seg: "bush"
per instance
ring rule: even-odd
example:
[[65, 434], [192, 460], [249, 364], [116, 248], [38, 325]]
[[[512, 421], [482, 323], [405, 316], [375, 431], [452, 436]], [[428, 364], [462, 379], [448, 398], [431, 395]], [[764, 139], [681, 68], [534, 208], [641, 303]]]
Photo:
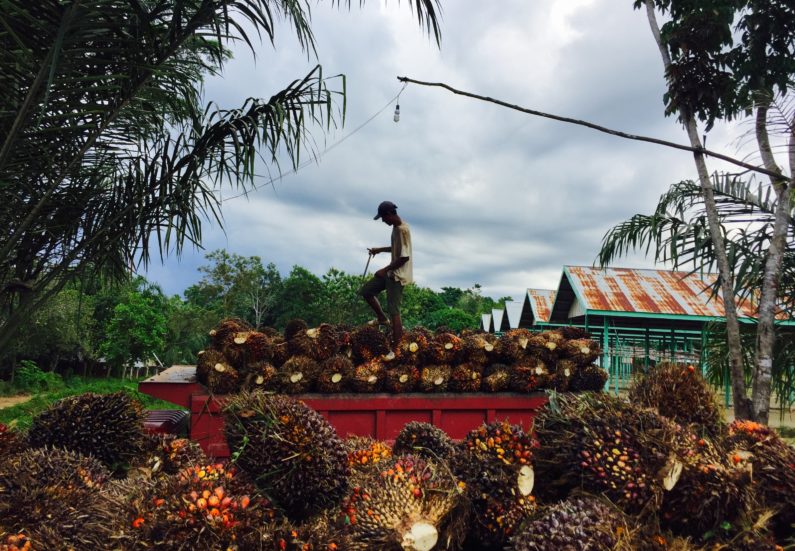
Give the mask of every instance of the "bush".
[[37, 366], [35, 362], [27, 360], [22, 360], [16, 372], [15, 376], [14, 385], [17, 389], [32, 392], [50, 391], [63, 389], [65, 385], [61, 376], [56, 373], [48, 372], [44, 372]]

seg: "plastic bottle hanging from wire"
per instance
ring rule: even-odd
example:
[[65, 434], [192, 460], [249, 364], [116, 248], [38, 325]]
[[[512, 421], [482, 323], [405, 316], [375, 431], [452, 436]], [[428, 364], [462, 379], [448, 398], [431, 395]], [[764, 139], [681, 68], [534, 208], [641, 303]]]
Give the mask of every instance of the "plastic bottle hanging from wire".
[[400, 118], [400, 105], [398, 104], [396, 104], [393, 119], [395, 123], [399, 122]]

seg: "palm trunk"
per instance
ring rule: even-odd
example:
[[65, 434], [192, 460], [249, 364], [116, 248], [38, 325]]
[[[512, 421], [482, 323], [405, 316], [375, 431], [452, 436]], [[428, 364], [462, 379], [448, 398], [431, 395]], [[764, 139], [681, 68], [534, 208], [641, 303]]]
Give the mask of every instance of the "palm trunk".
[[[775, 341], [775, 319], [781, 269], [789, 224], [789, 210], [791, 202], [791, 189], [783, 176], [770, 179], [777, 197], [772, 235], [765, 259], [761, 291], [759, 301], [756, 350], [756, 363], [753, 376], [752, 399], [752, 419], [758, 422], [768, 424], [771, 390], [773, 357]], [[756, 129], [757, 144], [766, 169], [781, 173], [780, 169], [776, 164], [769, 141], [767, 130], [767, 117], [770, 101], [767, 99], [757, 104]], [[789, 147], [791, 160], [795, 155], [795, 145], [791, 137]]]
[[[703, 153], [695, 152], [694, 158], [703, 195], [710, 234], [715, 252], [726, 319], [733, 401], [735, 419], [749, 419], [751, 413], [750, 402], [747, 397], [743, 365], [739, 323], [736, 309], [733, 274], [729, 264], [712, 186]], [[666, 72], [670, 69], [671, 61], [667, 48], [661, 38], [652, 0], [645, 0], [649, 23], [660, 52]], [[695, 118], [691, 113], [683, 111], [681, 117], [685, 125], [692, 147], [703, 150]]]

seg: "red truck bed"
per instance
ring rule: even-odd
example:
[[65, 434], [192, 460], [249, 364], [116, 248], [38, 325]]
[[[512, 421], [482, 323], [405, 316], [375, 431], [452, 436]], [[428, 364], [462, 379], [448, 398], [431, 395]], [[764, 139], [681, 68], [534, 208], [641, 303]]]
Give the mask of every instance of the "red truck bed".
[[[378, 393], [374, 394], [307, 394], [294, 396], [326, 417], [341, 437], [352, 435], [369, 436], [381, 440], [393, 440], [405, 424], [411, 421], [429, 422], [445, 431], [453, 438], [459, 439], [481, 424], [504, 419], [529, 429], [535, 412], [547, 402], [544, 393], [525, 394], [507, 393], [448, 393], [428, 394], [424, 393], [394, 394]], [[195, 369], [190, 366], [175, 366], [139, 384], [140, 391], [174, 403], [187, 406], [191, 412], [190, 437], [199, 443], [208, 454], [215, 457], [227, 457], [230, 453], [223, 434], [223, 418], [220, 413], [223, 396], [210, 396], [204, 387], [195, 381]]]

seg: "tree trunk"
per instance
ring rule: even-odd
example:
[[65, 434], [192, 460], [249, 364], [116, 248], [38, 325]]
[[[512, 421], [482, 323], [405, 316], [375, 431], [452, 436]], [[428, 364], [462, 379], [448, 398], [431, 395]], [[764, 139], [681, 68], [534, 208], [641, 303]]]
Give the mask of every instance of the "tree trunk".
[[[769, 419], [769, 415], [775, 335], [775, 319], [780, 276], [789, 225], [790, 191], [787, 180], [783, 175], [778, 178], [771, 177], [771, 183], [775, 191], [777, 199], [772, 235], [765, 259], [761, 291], [759, 301], [756, 350], [756, 363], [753, 376], [752, 395], [752, 419], [767, 425]], [[781, 169], [775, 161], [770, 144], [767, 129], [767, 116], [771, 100], [765, 99], [758, 103], [755, 129], [758, 147], [766, 169], [781, 173]], [[791, 160], [795, 154], [793, 142], [791, 137], [789, 147]]]
[[[750, 419], [750, 402], [747, 397], [743, 365], [739, 324], [736, 309], [733, 274], [729, 264], [712, 186], [703, 153], [695, 152], [694, 158], [704, 198], [704, 203], [712, 242], [716, 257], [727, 327], [727, 335], [735, 419]], [[652, 0], [644, 0], [652, 33], [657, 44], [667, 73], [671, 64], [671, 60], [666, 45], [662, 42]], [[682, 116], [692, 147], [703, 150], [694, 115], [683, 110]]]

